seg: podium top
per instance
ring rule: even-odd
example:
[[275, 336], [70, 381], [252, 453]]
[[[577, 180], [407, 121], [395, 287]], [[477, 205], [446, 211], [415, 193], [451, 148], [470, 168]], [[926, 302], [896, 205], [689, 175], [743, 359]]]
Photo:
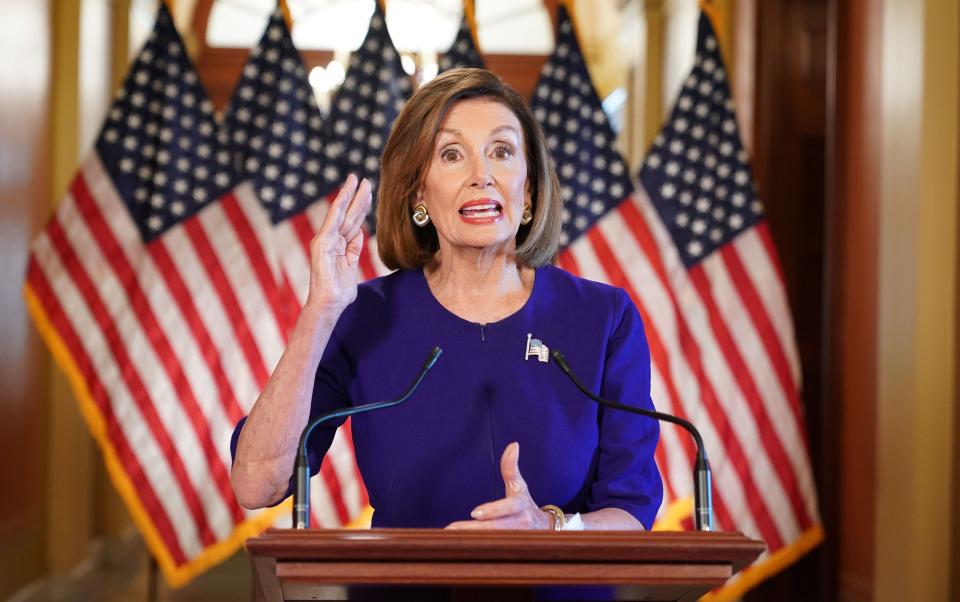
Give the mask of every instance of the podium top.
[[251, 556], [320, 561], [448, 561], [504, 561], [602, 563], [726, 564], [735, 572], [745, 567], [765, 550], [763, 542], [751, 539], [738, 532], [669, 532], [601, 531], [557, 532], [531, 531], [449, 531], [437, 529], [305, 530], [270, 529], [258, 537], [247, 540], [246, 547]]

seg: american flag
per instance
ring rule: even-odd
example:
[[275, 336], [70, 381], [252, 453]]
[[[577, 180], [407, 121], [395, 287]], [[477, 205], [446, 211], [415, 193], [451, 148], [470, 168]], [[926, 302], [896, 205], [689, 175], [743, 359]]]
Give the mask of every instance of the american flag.
[[[275, 14], [261, 43], [275, 47], [277, 60], [250, 70], [251, 78], [270, 72], [274, 82], [290, 78], [290, 88], [285, 92], [276, 86], [253, 95], [271, 95], [268, 104], [250, 108], [251, 114], [261, 115], [260, 127], [241, 124], [251, 140], [261, 135], [265, 142], [256, 148], [237, 149], [237, 157], [241, 156], [274, 224], [272, 241], [280, 266], [281, 286], [292, 290], [300, 305], [305, 301], [309, 280], [309, 242], [319, 229], [329, 205], [350, 172], [370, 180], [375, 194], [382, 150], [393, 122], [412, 92], [412, 86], [389, 34], [380, 2], [375, 2], [368, 30], [360, 47], [352, 53], [343, 83], [332, 100], [330, 112], [322, 118], [315, 106], [300, 58], [293, 46], [286, 27]], [[376, 248], [374, 213], [372, 208], [366, 224], [367, 237], [360, 265], [362, 278], [371, 278], [389, 272], [379, 260]], [[269, 102], [283, 103], [292, 110], [284, 114], [270, 110]], [[250, 63], [261, 61], [268, 51], [251, 55]], [[248, 76], [246, 72], [237, 90], [241, 94]], [[280, 74], [284, 64], [293, 66], [289, 74]], [[252, 81], [251, 90], [265, 88], [264, 84]], [[266, 173], [263, 168], [276, 165], [277, 170]], [[269, 155], [274, 147], [280, 160]], [[319, 134], [313, 126], [319, 122]], [[307, 133], [302, 139], [296, 132]]]
[[84, 416], [103, 453], [110, 475], [170, 584], [180, 585], [233, 552], [256, 526], [257, 519], [237, 505], [230, 484], [229, 438], [234, 425], [254, 401], [285, 346], [282, 299], [278, 296], [269, 259], [270, 218], [253, 196], [230, 192], [238, 181], [228, 150], [220, 144], [213, 110], [164, 4], [160, 3], [154, 28], [111, 107], [94, 149], [85, 156], [66, 194], [45, 229], [32, 242], [24, 290], [33, 317], [50, 348], [69, 377]]
[[[412, 82], [402, 67], [401, 58], [389, 35], [381, 2], [374, 2], [374, 10], [367, 33], [360, 47], [351, 56], [345, 79], [333, 100], [330, 113], [325, 124], [324, 174], [327, 180], [340, 184], [350, 172], [370, 180], [375, 200], [380, 168], [380, 158], [393, 122], [412, 92]], [[375, 231], [375, 206], [366, 221], [370, 234]], [[324, 192], [336, 193], [333, 187]]]
[[[800, 400], [800, 368], [782, 274], [738, 131], [722, 59], [708, 17], [701, 15], [695, 64], [667, 121], [642, 165], [639, 188], [634, 190], [615, 146], [615, 138], [593, 88], [568, 15], [561, 6], [557, 47], [543, 69], [532, 105], [551, 146], [566, 202], [563, 230], [565, 247], [557, 263], [570, 271], [625, 288], [643, 315], [652, 361], [652, 395], [657, 408], [690, 419], [702, 432], [713, 469], [716, 528], [739, 531], [766, 541], [768, 549], [755, 564], [712, 595], [717, 599], [733, 598], [815, 546], [822, 536]], [[665, 500], [659, 516], [661, 527], [678, 528], [677, 514], [689, 515], [694, 448], [686, 433], [663, 427], [656, 458], [665, 482]]]
[[[230, 150], [231, 161], [243, 181], [234, 194], [252, 204], [260, 205], [270, 219], [266, 239], [271, 261], [271, 274], [281, 305], [284, 326], [289, 332], [298, 314], [309, 284], [309, 266], [305, 245], [319, 228], [327, 207], [323, 193], [338, 184], [323, 177], [323, 121], [301, 57], [294, 45], [282, 12], [278, 9], [273, 13], [259, 42], [251, 51], [237, 86], [224, 114], [220, 139]], [[367, 506], [367, 498], [355, 463], [348, 424], [339, 430], [311, 487], [312, 524], [322, 527], [338, 527], [349, 523]]]
[[439, 64], [439, 74], [457, 67], [463, 67], [486, 68], [479, 52], [470, 24], [470, 19], [472, 19], [473, 9], [471, 0], [465, 0], [464, 7], [464, 15], [456, 36], [448, 51], [444, 53]]

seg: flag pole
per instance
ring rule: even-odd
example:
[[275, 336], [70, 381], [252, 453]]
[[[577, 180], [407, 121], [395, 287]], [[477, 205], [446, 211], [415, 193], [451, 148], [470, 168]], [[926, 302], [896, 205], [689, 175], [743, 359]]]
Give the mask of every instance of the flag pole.
[[566, 7], [573, 31], [573, 32], [578, 44], [582, 44], [583, 40], [580, 34], [581, 32], [578, 22], [575, 6], [575, 0], [559, 0], [558, 5], [562, 5]]
[[729, 60], [730, 55], [727, 51], [727, 32], [725, 18], [722, 12], [713, 0], [699, 0], [699, 8], [707, 15], [716, 34], [722, 55], [725, 62], [729, 65]]
[[157, 602], [158, 597], [158, 562], [154, 555], [148, 552], [148, 567], [147, 602]]
[[476, 20], [476, 15], [475, 0], [464, 0], [463, 6], [464, 16], [470, 31], [473, 42], [475, 47], [479, 48], [479, 42], [477, 25]]
[[282, 15], [288, 30], [292, 32], [293, 26], [293, 21], [292, 14], [289, 7], [287, 0], [278, 0], [277, 7], [280, 11]]

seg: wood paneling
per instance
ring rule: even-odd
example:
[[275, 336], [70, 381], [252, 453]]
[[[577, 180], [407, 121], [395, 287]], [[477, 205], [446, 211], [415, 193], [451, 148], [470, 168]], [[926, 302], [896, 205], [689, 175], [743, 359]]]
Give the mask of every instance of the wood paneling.
[[0, 290], [0, 410], [0, 509], [0, 598], [5, 598], [16, 589], [42, 573], [44, 566], [45, 501], [44, 496], [46, 354], [27, 316], [20, 289], [25, 270], [29, 240], [39, 228], [48, 208], [47, 129], [47, 108], [50, 72], [50, 6], [35, 0], [7, 0], [0, 23], [0, 116], [0, 278], [4, 283]]
[[831, 277], [833, 371], [830, 384], [830, 395], [839, 410], [838, 481], [840, 521], [836, 524], [838, 595], [842, 600], [872, 600], [875, 492], [877, 315], [877, 272], [880, 183], [880, 116], [881, 82], [879, 61], [870, 59], [880, 54], [880, 8], [878, 0], [856, 0], [849, 2], [831, 2], [835, 36], [834, 113], [831, 149], [835, 152], [832, 177], [831, 242], [835, 268]]
[[[826, 120], [828, 7], [826, 0], [771, 0], [756, 3], [756, 55], [753, 156], [756, 176], [782, 265], [794, 320], [802, 368], [803, 396], [812, 460], [827, 537], [824, 544], [746, 596], [748, 600], [831, 600], [833, 566], [831, 560], [836, 543], [831, 530], [835, 522], [837, 499], [835, 470], [836, 454], [836, 407], [833, 400], [823, 394], [823, 368], [829, 357], [826, 303], [826, 267], [832, 259], [825, 253], [827, 204], [826, 193]], [[754, 17], [747, 10], [743, 18]]]

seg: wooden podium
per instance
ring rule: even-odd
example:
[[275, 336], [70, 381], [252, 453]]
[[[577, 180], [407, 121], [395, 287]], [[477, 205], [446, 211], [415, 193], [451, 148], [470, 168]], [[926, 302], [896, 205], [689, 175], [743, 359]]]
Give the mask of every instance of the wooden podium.
[[253, 569], [253, 599], [267, 601], [322, 599], [324, 585], [439, 586], [451, 588], [451, 599], [533, 600], [533, 586], [558, 585], [604, 585], [629, 586], [632, 600], [693, 600], [720, 584], [754, 560], [765, 548], [763, 543], [736, 533], [669, 532], [633, 532], [451, 531], [424, 529], [322, 530], [271, 529], [245, 543]]

